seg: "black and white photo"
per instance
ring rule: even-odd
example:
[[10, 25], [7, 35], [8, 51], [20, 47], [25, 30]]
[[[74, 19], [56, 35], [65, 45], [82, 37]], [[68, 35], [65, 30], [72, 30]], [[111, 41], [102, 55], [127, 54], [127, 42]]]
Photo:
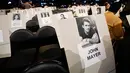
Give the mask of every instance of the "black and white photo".
[[98, 32], [95, 21], [91, 16], [86, 16], [88, 17], [81, 17], [76, 19], [79, 33], [81, 41], [81, 43], [80, 43], [83, 48], [87, 47], [85, 46], [90, 46], [91, 45], [100, 43], [99, 35]]
[[60, 14], [60, 19], [63, 20], [61, 19], [66, 19], [66, 18], [64, 14]]
[[15, 21], [16, 20], [20, 20], [20, 14], [13, 14], [13, 20]]
[[97, 10], [97, 14], [101, 14], [101, 8], [99, 7], [97, 7], [96, 12]]

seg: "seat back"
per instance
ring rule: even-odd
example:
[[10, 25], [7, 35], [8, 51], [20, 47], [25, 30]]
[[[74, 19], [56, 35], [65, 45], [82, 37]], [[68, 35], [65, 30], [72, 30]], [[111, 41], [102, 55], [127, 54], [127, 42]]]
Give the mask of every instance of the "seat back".
[[67, 73], [67, 71], [59, 64], [61, 63], [55, 62], [50, 61], [52, 62], [47, 61], [49, 62], [47, 62], [39, 63], [35, 65], [34, 65], [31, 67], [27, 68], [24, 72], [25, 73]]
[[38, 22], [38, 19], [36, 14], [32, 19], [34, 21]]
[[17, 68], [27, 66], [33, 62], [35, 58], [36, 53], [36, 49], [37, 48], [33, 47], [32, 43], [33, 45], [32, 40], [33, 42], [33, 34], [29, 31], [25, 29], [20, 29], [12, 33], [10, 37], [11, 45], [11, 52], [12, 54], [10, 59], [7, 64], [7, 68]]
[[56, 47], [55, 49], [54, 46], [50, 46], [49, 44], [50, 48], [49, 47], [47, 48], [43, 46], [44, 47], [40, 47], [39, 51], [40, 57], [44, 60], [55, 60], [61, 57], [61, 52], [60, 48]]
[[37, 44], [38, 42], [40, 47], [41, 46], [53, 44], [59, 44], [58, 41], [55, 29], [53, 27], [49, 26], [45, 26], [41, 28], [40, 28], [36, 34], [36, 35], [38, 39]]
[[38, 28], [39, 30], [39, 25], [37, 21], [29, 20], [26, 24], [26, 29], [30, 30], [32, 32], [37, 32]]
[[21, 50], [24, 49], [29, 48], [29, 44], [32, 44], [28, 42], [33, 38], [33, 34], [29, 31], [25, 29], [20, 29], [18, 30], [17, 30], [11, 34], [10, 38], [11, 44], [11, 50], [12, 52], [17, 50]]
[[41, 28], [40, 28], [37, 33], [37, 36], [43, 38], [51, 37], [52, 36], [56, 36], [56, 32], [54, 28], [50, 26], [45, 26]]

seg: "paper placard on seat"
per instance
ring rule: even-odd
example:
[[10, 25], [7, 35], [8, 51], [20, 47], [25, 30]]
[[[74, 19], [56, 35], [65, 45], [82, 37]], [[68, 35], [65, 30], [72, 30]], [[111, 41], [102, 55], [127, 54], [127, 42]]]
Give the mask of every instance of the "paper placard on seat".
[[91, 8], [88, 6], [79, 6], [75, 7], [76, 6], [72, 7], [73, 12], [75, 12], [76, 17], [79, 17], [88, 16], [88, 10]]
[[[51, 21], [52, 12], [53, 11], [49, 10], [48, 11], [44, 9], [43, 10], [38, 12], [38, 14], [37, 14], [40, 28], [47, 25], [52, 25], [52, 19]], [[45, 11], [44, 12], [44, 10], [45, 10]]]
[[26, 27], [24, 23], [25, 18], [24, 17], [23, 12], [19, 13], [8, 13], [7, 17], [8, 16], [9, 23], [8, 21], [9, 27], [9, 29], [8, 30], [11, 35], [14, 31], [15, 31], [19, 29], [25, 29]]
[[[113, 50], [109, 33], [108, 28], [106, 24], [107, 24], [105, 20], [106, 20], [104, 15], [103, 14], [101, 15], [97, 15], [93, 17], [93, 19], [95, 19], [96, 25], [92, 24], [95, 23], [88, 20], [85, 20], [84, 24], [88, 24], [88, 22], [91, 22], [92, 26], [94, 26], [93, 28], [95, 31], [95, 32], [91, 30], [90, 29], [91, 33], [91, 34], [88, 35], [93, 35], [92, 33], [95, 33], [99, 35], [98, 36], [99, 41], [94, 42], [90, 41], [91, 44], [90, 45], [86, 45], [82, 46], [85, 47], [87, 46], [87, 48], [79, 48], [78, 46], [81, 42], [81, 40], [79, 30], [78, 24], [75, 18], [73, 18], [62, 20], [56, 21], [56, 19], [54, 19], [52, 20], [56, 23], [53, 24], [57, 27], [56, 28], [58, 35], [58, 39], [60, 43], [60, 46], [65, 49], [65, 52], [69, 68], [70, 73], [103, 73], [108, 73], [112, 71], [114, 71], [111, 73], [115, 73], [115, 64]], [[89, 30], [88, 30], [90, 26], [89, 26], [84, 30], [89, 31]], [[83, 24], [82, 18], [81, 20], [81, 24]], [[99, 19], [96, 19], [94, 18], [98, 18]], [[95, 29], [96, 27], [97, 31]], [[83, 27], [82, 25], [81, 28]], [[85, 17], [87, 17], [86, 15]], [[89, 37], [91, 38], [90, 36]]]
[[1, 22], [0, 23], [0, 58], [4, 58], [9, 57], [11, 56], [11, 52], [10, 39], [9, 40], [10, 35], [9, 35], [10, 21], [8, 15], [1, 15], [0, 18]]
[[11, 28], [16, 27], [22, 27], [22, 23], [21, 16], [20, 14], [13, 14], [11, 22]]
[[80, 37], [79, 36], [80, 42], [77, 46], [79, 51], [79, 54], [83, 62], [82, 63], [82, 68], [86, 68], [92, 66], [92, 65], [101, 61], [105, 59], [106, 57], [105, 49], [103, 43], [102, 39], [100, 37], [102, 36], [100, 36], [96, 25], [97, 25], [99, 24], [96, 24], [95, 19], [93, 16], [85, 16], [87, 17], [82, 17], [76, 18], [77, 22], [78, 29]]
[[87, 7], [83, 6], [79, 7], [78, 6], [76, 12], [78, 17], [87, 16], [88, 16], [88, 14]]
[[0, 31], [0, 42], [4, 42], [3, 37], [3, 33], [1, 29]]

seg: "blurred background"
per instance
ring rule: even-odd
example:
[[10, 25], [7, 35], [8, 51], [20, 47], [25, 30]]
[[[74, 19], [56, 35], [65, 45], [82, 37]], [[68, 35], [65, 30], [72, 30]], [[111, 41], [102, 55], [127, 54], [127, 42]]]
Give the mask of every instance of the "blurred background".
[[[78, 5], [82, 4], [83, 5], [88, 4], [92, 4], [92, 5], [96, 3], [100, 5], [104, 5], [105, 2], [107, 2], [111, 3], [117, 0], [2, 0], [0, 3], [0, 9], [7, 9], [17, 7], [19, 7], [21, 4], [22, 1], [23, 3], [27, 1], [31, 1], [32, 3], [33, 4], [38, 7], [39, 6], [46, 6], [44, 5], [51, 6], [64, 7], [68, 7], [70, 5]], [[130, 1], [128, 0], [122, 0], [122, 3], [128, 3], [126, 4], [130, 5]]]

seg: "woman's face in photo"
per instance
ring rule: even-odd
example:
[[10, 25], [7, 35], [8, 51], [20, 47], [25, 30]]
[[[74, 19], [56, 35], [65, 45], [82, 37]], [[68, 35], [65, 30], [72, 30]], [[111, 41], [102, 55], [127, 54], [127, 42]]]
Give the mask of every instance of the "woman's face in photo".
[[18, 15], [17, 16], [16, 14], [14, 19], [18, 19], [19, 18]]
[[89, 22], [85, 21], [84, 22], [82, 26], [85, 32], [90, 32], [91, 27]]

